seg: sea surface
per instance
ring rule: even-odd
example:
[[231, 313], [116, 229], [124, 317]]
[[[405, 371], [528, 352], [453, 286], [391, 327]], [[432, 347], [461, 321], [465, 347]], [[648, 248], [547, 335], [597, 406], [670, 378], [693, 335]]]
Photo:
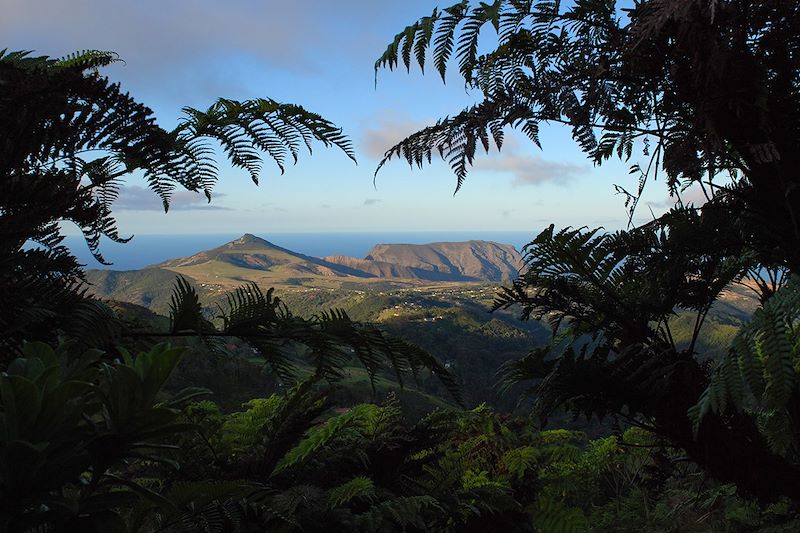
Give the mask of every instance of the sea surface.
[[[374, 232], [352, 233], [252, 233], [280, 247], [310, 256], [319, 257], [334, 255], [342, 255], [363, 258], [375, 244], [425, 244], [435, 242], [458, 242], [472, 240], [484, 240], [513, 245], [518, 251], [536, 236], [539, 232], [508, 232], [494, 231], [474, 232]], [[128, 244], [119, 244], [106, 240], [102, 242], [100, 252], [111, 265], [103, 265], [93, 258], [81, 236], [67, 236], [65, 244], [87, 269], [135, 270], [159, 263], [169, 259], [188, 256], [198, 252], [214, 248], [238, 238], [242, 234], [166, 235], [136, 235]]]

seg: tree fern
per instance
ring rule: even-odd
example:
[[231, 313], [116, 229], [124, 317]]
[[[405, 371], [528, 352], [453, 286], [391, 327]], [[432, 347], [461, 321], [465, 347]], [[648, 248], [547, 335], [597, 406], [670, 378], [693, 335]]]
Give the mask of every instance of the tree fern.
[[[515, 307], [523, 318], [548, 320], [554, 332], [553, 341], [520, 361], [506, 363], [499, 377], [508, 384], [529, 381], [535, 400], [534, 409], [543, 424], [556, 409], [565, 408], [574, 415], [616, 419], [651, 431], [686, 450], [691, 458], [720, 479], [741, 484], [759, 493], [794, 492], [791, 477], [796, 468], [792, 461], [777, 459], [774, 451], [793, 457], [793, 437], [785, 437], [795, 412], [794, 317], [779, 308], [781, 289], [753, 319], [757, 328], [736, 338], [733, 351], [712, 376], [708, 365], [697, 361], [698, 342], [709, 310], [725, 287], [739, 280], [757, 264], [743, 219], [730, 218], [730, 199], [722, 195], [701, 208], [679, 207], [653, 222], [631, 230], [609, 234], [580, 230], [546, 230], [524, 250], [527, 264], [519, 280], [499, 294], [495, 308]], [[757, 456], [762, 465], [775, 465], [771, 475], [780, 484], [763, 485], [758, 477], [729, 467], [732, 461]], [[671, 317], [678, 311], [694, 318], [689, 342], [678, 342], [673, 334]], [[706, 450], [718, 450], [712, 458]]]
[[[631, 218], [646, 184], [664, 171], [669, 190], [675, 192], [694, 183], [717, 192], [723, 175], [740, 184], [740, 175], [748, 173], [740, 161], [753, 157], [742, 148], [720, 142], [718, 131], [708, 126], [726, 116], [722, 111], [704, 121], [696, 120], [726, 99], [717, 92], [718, 83], [681, 74], [687, 69], [709, 76], [719, 67], [718, 61], [698, 56], [686, 64], [692, 50], [723, 45], [720, 59], [731, 67], [725, 73], [746, 86], [749, 75], [737, 64], [737, 57], [761, 57], [769, 47], [764, 41], [763, 25], [787, 25], [797, 14], [769, 3], [734, 2], [718, 8], [738, 20], [748, 19], [738, 30], [750, 38], [738, 41], [730, 24], [715, 24], [715, 7], [680, 2], [680, 9], [663, 2], [643, 2], [620, 14], [615, 2], [565, 2], [503, 0], [483, 2], [463, 1], [419, 19], [397, 34], [375, 64], [375, 70], [426, 65], [426, 52], [430, 52], [443, 82], [451, 65], [467, 86], [479, 95], [479, 102], [407, 137], [388, 148], [377, 169], [396, 157], [421, 166], [437, 154], [453, 168], [459, 190], [476, 157], [475, 147], [492, 131], [495, 138], [506, 125], [520, 130], [539, 146], [539, 125], [556, 122], [569, 126], [576, 144], [598, 165], [612, 156], [629, 161], [639, 149], [642, 162], [631, 165], [638, 178], [637, 190], [628, 196]], [[769, 213], [770, 206], [782, 201], [779, 194], [769, 202], [757, 192], [747, 200], [759, 204], [760, 219], [768, 219], [785, 242], [793, 240], [780, 226], [780, 219]], [[772, 85], [769, 68], [762, 64], [757, 68], [777, 107], [785, 88]], [[729, 138], [737, 137], [736, 119], [731, 117], [723, 125]], [[789, 78], [796, 65], [788, 60], [779, 66]], [[759, 129], [755, 117], [771, 113], [761, 108], [753, 112], [753, 132]], [[759, 173], [759, 181], [767, 183], [769, 172]], [[697, 24], [709, 30], [698, 34]]]
[[328, 491], [328, 508], [334, 509], [355, 499], [362, 498], [370, 499], [374, 497], [375, 491], [375, 486], [371, 479], [363, 476], [358, 476]]
[[349, 431], [363, 431], [364, 426], [370, 418], [376, 416], [379, 407], [371, 404], [359, 404], [343, 414], [329, 419], [322, 427], [312, 430], [306, 438], [282, 458], [278, 463], [275, 470], [276, 474], [287, 468], [297, 464], [334, 439]]
[[[220, 144], [232, 165], [246, 169], [257, 183], [264, 157], [275, 161], [282, 173], [289, 157], [296, 163], [302, 148], [312, 149], [314, 143], [337, 148], [354, 160], [352, 144], [339, 128], [321, 116], [299, 106], [262, 98], [244, 101], [220, 99], [205, 111], [187, 108], [178, 126], [170, 131], [157, 126], [153, 112], [96, 71], [120, 59], [113, 53], [87, 50], [58, 59], [32, 56], [29, 52], [0, 52], [0, 173], [6, 193], [0, 203], [2, 209], [0, 259], [4, 265], [3, 300], [10, 302], [0, 318], [4, 342], [18, 344], [21, 334], [34, 339], [37, 331], [50, 331], [55, 317], [69, 317], [71, 309], [55, 303], [83, 300], [72, 288], [83, 280], [80, 267], [63, 245], [62, 223], [71, 221], [82, 231], [91, 252], [101, 263], [100, 243], [102, 236], [121, 243], [130, 240], [119, 234], [111, 207], [119, 195], [121, 179], [139, 171], [152, 191], [160, 197], [166, 211], [175, 188], [204, 193], [209, 200], [220, 171], [213, 143]], [[14, 303], [25, 293], [36, 300], [35, 305], [48, 310], [51, 323], [46, 327], [44, 316], [18, 311]], [[29, 241], [39, 244], [46, 253], [37, 255], [35, 263], [27, 260], [32, 256], [24, 247]], [[48, 298], [59, 286], [62, 293], [58, 298]], [[32, 317], [41, 318], [34, 329]]]
[[[312, 365], [315, 379], [338, 380], [348, 362], [356, 361], [365, 367], [373, 386], [380, 370], [389, 366], [402, 386], [404, 375], [410, 373], [416, 377], [421, 369], [429, 370], [445, 385], [456, 400], [461, 402], [461, 391], [455, 377], [434, 357], [418, 347], [386, 333], [373, 325], [356, 323], [343, 311], [336, 309], [321, 312], [309, 318], [294, 316], [278, 297], [274, 296], [274, 288], [264, 292], [254, 283], [239, 287], [226, 296], [227, 306], [220, 309], [221, 328], [215, 329], [203, 316], [198, 294], [185, 279], [179, 277], [171, 301], [172, 334], [197, 335], [207, 339], [226, 337], [241, 337], [252, 344], [281, 379], [290, 383], [295, 380], [297, 363], [304, 360]], [[147, 332], [136, 332], [137, 336], [147, 336]]]
[[538, 502], [534, 522], [537, 531], [559, 533], [582, 533], [589, 530], [589, 525], [584, 515], [580, 509], [571, 508], [557, 502], [542, 499]]
[[729, 352], [719, 363], [708, 387], [689, 413], [693, 420], [695, 431], [699, 429], [704, 417], [711, 413], [724, 414], [731, 408], [751, 413], [758, 418], [765, 435], [773, 445], [776, 452], [786, 453], [789, 448], [796, 445], [794, 437], [794, 421], [790, 414], [797, 390], [798, 346], [797, 321], [800, 316], [800, 292], [797, 279], [793, 277], [787, 286], [779, 290], [755, 312], [750, 322], [737, 335]]

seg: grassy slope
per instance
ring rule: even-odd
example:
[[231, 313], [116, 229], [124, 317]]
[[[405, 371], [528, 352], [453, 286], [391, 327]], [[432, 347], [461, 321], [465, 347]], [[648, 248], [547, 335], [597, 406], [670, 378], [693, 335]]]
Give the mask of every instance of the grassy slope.
[[[386, 330], [416, 344], [434, 355], [454, 372], [461, 380], [466, 402], [469, 407], [486, 402], [511, 411], [517, 402], [515, 397], [500, 398], [495, 389], [496, 373], [501, 364], [524, 354], [534, 346], [546, 342], [550, 332], [538, 322], [522, 323], [509, 313], [489, 313], [489, 305], [496, 289], [491, 285], [469, 285], [460, 287], [444, 287], [356, 293], [349, 291], [317, 291], [305, 293], [287, 293], [285, 296], [290, 308], [309, 313], [328, 307], [341, 307], [355, 320], [378, 323]], [[423, 375], [420, 379], [423, 390], [446, 398], [446, 393], [435, 379]]]
[[128, 271], [88, 270], [86, 274], [89, 292], [104, 298], [137, 304], [158, 313], [166, 313], [176, 277], [175, 273], [164, 269], [151, 268], [142, 270]]
[[[512, 395], [498, 397], [495, 388], [497, 370], [503, 362], [521, 357], [534, 347], [548, 341], [548, 329], [537, 322], [520, 322], [510, 313], [488, 313], [496, 286], [487, 284], [436, 284], [399, 288], [394, 284], [352, 283], [347, 290], [336, 283], [322, 284], [312, 280], [305, 280], [315, 286], [284, 286], [276, 291], [294, 313], [307, 316], [324, 309], [335, 307], [346, 310], [353, 320], [379, 323], [384, 328], [429, 351], [460, 377], [468, 407], [487, 402], [503, 410], [513, 410], [518, 399]], [[112, 272], [90, 271], [90, 279], [100, 288], [113, 286], [112, 298], [146, 304], [155, 311], [165, 314], [175, 273], [160, 269], [146, 269], [121, 277]], [[713, 358], [726, 350], [737, 329], [756, 305], [746, 288], [737, 287], [728, 292], [716, 306], [706, 321], [696, 347], [701, 358]], [[240, 283], [228, 278], [229, 286], [197, 284], [210, 316], [215, 315], [225, 290]], [[672, 333], [679, 344], [689, 344], [694, 319], [687, 313], [679, 313], [671, 322]], [[435, 396], [448, 397], [436, 380], [422, 373], [418, 389], [424, 401], [433, 406]], [[220, 382], [220, 392], [236, 401], [244, 397], [237, 388], [266, 390], [263, 382], [236, 385], [236, 379], [226, 378]], [[370, 398], [372, 391], [360, 374], [355, 373], [346, 380], [349, 390], [361, 392], [351, 397]], [[222, 274], [228, 275], [239, 267], [224, 263]], [[244, 373], [254, 374], [251, 368]]]
[[[199, 339], [179, 338], [172, 341], [174, 345], [187, 346], [189, 350], [170, 379], [166, 390], [175, 392], [186, 387], [201, 387], [209, 389], [215, 402], [225, 411], [238, 410], [243, 403], [253, 398], [266, 397], [284, 387], [261, 359], [244, 341], [234, 338], [226, 339], [226, 355], [213, 354]], [[370, 401], [380, 402], [391, 393], [396, 395], [407, 416], [416, 419], [438, 407], [451, 408], [457, 407], [446, 394], [443, 399], [420, 389], [411, 376], [407, 376], [402, 388], [392, 374], [377, 376], [373, 387], [365, 370], [361, 367], [353, 366], [345, 369], [343, 380], [331, 385], [337, 405], [348, 406]], [[158, 332], [166, 331], [169, 326], [169, 319], [135, 304], [123, 302], [112, 302], [112, 307], [133, 330]], [[297, 380], [311, 375], [312, 368], [298, 362]], [[164, 339], [146, 340], [140, 338], [132, 348], [144, 349]]]

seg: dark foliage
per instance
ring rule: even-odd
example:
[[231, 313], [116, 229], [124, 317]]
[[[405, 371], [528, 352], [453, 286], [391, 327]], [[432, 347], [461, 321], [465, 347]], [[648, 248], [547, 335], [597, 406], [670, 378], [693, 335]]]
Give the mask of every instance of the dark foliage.
[[[523, 318], [549, 319], [558, 334], [551, 345], [506, 368], [511, 381], [538, 377], [537, 402], [543, 416], [562, 404], [588, 415], [615, 416], [668, 438], [713, 475], [768, 499], [783, 495], [800, 498], [797, 460], [781, 451], [794, 450], [797, 389], [794, 352], [785, 345], [795, 343], [793, 311], [763, 312], [758, 324], [711, 382], [711, 367], [695, 354], [697, 338], [709, 309], [726, 285], [755, 274], [755, 287], [766, 304], [784, 282], [783, 272], [800, 269], [800, 200], [797, 175], [800, 132], [799, 8], [796, 2], [732, 0], [638, 1], [623, 9], [614, 2], [591, 0], [570, 2], [500, 0], [476, 4], [466, 0], [423, 19], [399, 33], [376, 64], [376, 69], [425, 64], [425, 52], [430, 49], [443, 80], [451, 59], [457, 62], [459, 77], [483, 98], [478, 104], [406, 138], [388, 150], [379, 168], [395, 156], [420, 166], [437, 153], [451, 165], [461, 186], [479, 148], [502, 147], [504, 127], [520, 129], [538, 146], [540, 124], [563, 122], [586, 155], [598, 165], [612, 156], [628, 161], [639, 153], [645, 162], [630, 166], [639, 183], [633, 194], [620, 187], [632, 215], [646, 182], [663, 174], [671, 195], [678, 197], [678, 208], [643, 227], [611, 235], [583, 230], [544, 231], [527, 249], [528, 268], [519, 281], [499, 295], [498, 306], [521, 305]], [[736, 407], [759, 405], [757, 410], [728, 409], [720, 380], [736, 375], [737, 383], [757, 383], [737, 361], [754, 361], [753, 353], [761, 354], [772, 393], [753, 391], [756, 401], [740, 401]], [[688, 347], [675, 345], [668, 319], [680, 309], [696, 313], [694, 331]], [[709, 202], [700, 210], [683, 204], [679, 196], [689, 185], [701, 189]], [[497, 34], [497, 45], [481, 56], [477, 40], [486, 30]]]
[[[694, 348], [708, 311], [722, 290], [747, 272], [747, 253], [708, 254], [707, 243], [695, 237], [707, 235], [711, 226], [723, 247], [727, 234], [737, 242], [721, 211], [711, 204], [701, 210], [681, 209], [646, 227], [611, 235], [582, 230], [545, 231], [525, 249], [528, 267], [521, 279], [498, 295], [497, 308], [520, 304], [523, 318], [550, 320], [555, 332], [554, 342], [505, 367], [504, 379], [511, 383], [534, 379], [537, 408], [544, 418], [561, 406], [588, 417], [612, 417], [657, 433], [688, 452], [689, 456], [718, 479], [736, 483], [742, 488], [765, 497], [784, 495], [796, 497], [798, 468], [792, 459], [777, 455], [754, 419], [744, 413], [721, 411], [695, 427], [687, 414], [709, 384], [710, 366], [698, 361]], [[693, 340], [685, 348], [676, 344], [670, 329], [670, 320], [680, 308], [695, 313]], [[744, 462], [760, 465], [758, 469], [737, 467]]]
[[227, 305], [220, 308], [219, 328], [204, 317], [196, 289], [184, 278], [178, 277], [171, 301], [170, 331], [166, 333], [150, 331], [129, 331], [121, 335], [131, 338], [166, 336], [173, 338], [181, 336], [200, 337], [212, 350], [219, 349], [220, 340], [239, 338], [246, 340], [265, 360], [279, 379], [290, 384], [298, 379], [298, 362], [309, 366], [314, 378], [333, 382], [341, 379], [345, 367], [352, 362], [363, 366], [373, 386], [378, 373], [388, 366], [401, 387], [405, 375], [410, 374], [416, 378], [423, 369], [437, 377], [457, 402], [462, 403], [461, 391], [453, 375], [435, 358], [420, 348], [380, 329], [376, 326], [352, 321], [344, 310], [332, 309], [304, 317], [294, 315], [275, 293], [272, 288], [264, 292], [254, 283], [241, 286], [226, 296]]

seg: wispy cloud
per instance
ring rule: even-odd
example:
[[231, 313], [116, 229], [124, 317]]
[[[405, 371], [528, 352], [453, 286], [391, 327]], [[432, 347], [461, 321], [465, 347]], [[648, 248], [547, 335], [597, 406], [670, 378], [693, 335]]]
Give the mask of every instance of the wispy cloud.
[[377, 160], [382, 159], [386, 151], [409, 135], [418, 131], [430, 124], [422, 121], [403, 118], [392, 112], [385, 112], [380, 114], [363, 130], [361, 142], [363, 151], [370, 157]]
[[[140, 186], [126, 186], [121, 188], [119, 197], [113, 204], [113, 210], [130, 210], [163, 211], [163, 206], [159, 197], [152, 191]], [[173, 192], [170, 203], [170, 211], [191, 210], [228, 210], [229, 208], [214, 203], [221, 197], [226, 196], [221, 193], [214, 193], [212, 203], [208, 203], [206, 197], [201, 193], [195, 193], [188, 191], [182, 190]]]
[[374, 205], [380, 203], [381, 201], [380, 199], [372, 198], [368, 198], [364, 201], [363, 205], [368, 206]]
[[[507, 135], [504, 142], [502, 152], [488, 156], [482, 153], [477, 155], [473, 168], [478, 171], [508, 173], [514, 176], [512, 186], [537, 185], [548, 182], [566, 183], [587, 173], [587, 166], [569, 163], [548, 161], [536, 155], [527, 155], [528, 151], [533, 149], [530, 144], [521, 144], [514, 135]], [[387, 150], [409, 135], [418, 131], [434, 123], [434, 119], [428, 122], [403, 118], [392, 111], [381, 113], [362, 133], [362, 148], [367, 155], [375, 159], [382, 159]]]
[[566, 183], [586, 173], [586, 168], [576, 164], [549, 161], [537, 156], [522, 155], [513, 153], [503, 153], [497, 157], [476, 159], [474, 169], [482, 171], [508, 173], [515, 176], [511, 184], [515, 186], [530, 185], [538, 185], [549, 182], [560, 183]]
[[[249, 0], [231, 0], [224, 2], [213, 0], [142, 0], [135, 2], [108, 0], [65, 1], [61, 0], [25, 0], [4, 5], [0, 28], [2, 35], [16, 37], [16, 29], [24, 28], [41, 47], [61, 47], [70, 42], [70, 48], [59, 52], [66, 53], [79, 49], [100, 47], [117, 51], [126, 59], [137, 63], [137, 70], [145, 66], [156, 69], [173, 68], [188, 57], [202, 57], [218, 51], [246, 51], [274, 65], [294, 69], [303, 69], [313, 50], [326, 41], [336, 29], [335, 25], [326, 26], [323, 19], [316, 14], [320, 7], [315, 0], [294, 0], [290, 2], [253, 2]], [[147, 38], [142, 38], [142, 29], [147, 29]]]
[[[708, 201], [702, 190], [698, 187], [693, 187], [680, 194], [680, 198], [685, 206], [691, 204], [696, 207], [700, 207]], [[656, 201], [647, 201], [647, 205], [653, 208], [672, 208], [678, 201], [678, 197], [668, 197], [664, 199]]]

